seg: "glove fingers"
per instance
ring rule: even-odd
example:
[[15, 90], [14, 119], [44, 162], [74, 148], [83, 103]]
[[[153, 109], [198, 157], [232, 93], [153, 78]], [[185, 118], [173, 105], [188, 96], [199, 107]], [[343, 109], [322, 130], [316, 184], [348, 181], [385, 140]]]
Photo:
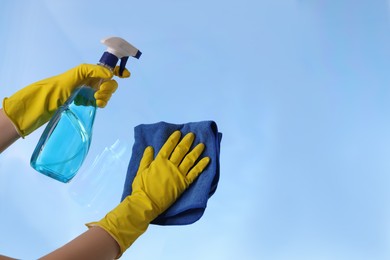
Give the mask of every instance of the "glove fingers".
[[202, 153], [205, 147], [203, 143], [200, 143], [184, 158], [179, 167], [180, 172], [184, 173], [182, 174], [187, 174], [192, 167], [193, 167], [195, 163], [198, 159]]
[[98, 100], [108, 101], [111, 98], [112, 94], [111, 92], [99, 92], [101, 91], [97, 92], [94, 95], [95, 99]]
[[103, 100], [96, 100], [96, 105], [100, 108], [104, 108], [107, 104], [109, 102], [107, 102]]
[[109, 92], [113, 93], [117, 90], [118, 86], [118, 83], [114, 80], [106, 80], [108, 81], [103, 81], [101, 85], [100, 84], [99, 89], [98, 91]]
[[188, 134], [184, 136], [184, 137], [180, 142], [175, 148], [170, 158], [170, 160], [174, 165], [178, 166], [190, 149], [195, 137], [196, 136], [192, 133], [188, 133]]
[[173, 132], [169, 137], [162, 147], [157, 156], [165, 159], [168, 159], [174, 149], [178, 143], [180, 139], [181, 135], [181, 132], [177, 130], [178, 131]]
[[139, 167], [138, 172], [141, 172], [147, 168], [148, 168], [151, 163], [152, 163], [154, 155], [154, 150], [152, 146], [149, 146], [145, 148], [143, 155], [141, 159]]
[[130, 77], [131, 74], [130, 71], [129, 71], [125, 68], [121, 76], [119, 75], [119, 71], [120, 67], [118, 66], [116, 66], [113, 71], [114, 75], [119, 77], [122, 78], [126, 78]]
[[86, 77], [94, 78], [98, 78], [107, 79], [112, 78], [113, 74], [110, 70], [104, 67], [99, 65], [87, 64], [82, 64], [75, 68], [77, 68], [77, 72], [80, 73], [79, 78], [88, 78]]
[[111, 92], [99, 92], [101, 91], [97, 92], [94, 95], [95, 99], [99, 100], [103, 100], [107, 101], [111, 98], [112, 94]]
[[112, 95], [112, 93], [114, 93], [118, 87], [118, 85], [116, 81], [114, 80], [108, 80], [110, 81], [103, 82], [97, 91], [95, 92], [94, 97], [95, 97], [97, 106], [101, 108], [105, 107]]
[[189, 184], [193, 183], [198, 176], [200, 175], [210, 162], [210, 158], [208, 157], [204, 157], [194, 166], [186, 176], [188, 183]]

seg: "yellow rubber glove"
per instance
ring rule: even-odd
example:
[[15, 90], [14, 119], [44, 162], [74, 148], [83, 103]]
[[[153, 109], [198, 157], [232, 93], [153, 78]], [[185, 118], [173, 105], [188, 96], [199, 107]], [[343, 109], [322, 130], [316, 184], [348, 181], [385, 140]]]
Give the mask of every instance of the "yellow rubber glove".
[[199, 144], [189, 151], [194, 139], [194, 133], [187, 134], [179, 143], [181, 135], [181, 131], [175, 131], [167, 140], [154, 160], [154, 148], [150, 146], [145, 149], [137, 174], [132, 184], [132, 193], [128, 196], [114, 209], [110, 212], [100, 221], [87, 224], [88, 227], [99, 226], [107, 231], [117, 242], [120, 248], [120, 253], [118, 257], [142, 234], [145, 232], [149, 224], [159, 215], [169, 208], [200, 174], [206, 167], [210, 160], [209, 156], [197, 161], [204, 149], [204, 143]]
[[[103, 66], [87, 64], [82, 64], [62, 74], [36, 82], [18, 91], [10, 97], [3, 100], [3, 109], [10, 120], [12, 121], [21, 137], [25, 137], [50, 119], [59, 106], [63, 105], [75, 88], [86, 85], [96, 88], [103, 78], [103, 81], [95, 95], [97, 107], [104, 107], [117, 88], [118, 84], [115, 80], [111, 79], [114, 75], [118, 76], [118, 68], [115, 68], [113, 72]], [[121, 77], [130, 77], [130, 72], [126, 69]]]

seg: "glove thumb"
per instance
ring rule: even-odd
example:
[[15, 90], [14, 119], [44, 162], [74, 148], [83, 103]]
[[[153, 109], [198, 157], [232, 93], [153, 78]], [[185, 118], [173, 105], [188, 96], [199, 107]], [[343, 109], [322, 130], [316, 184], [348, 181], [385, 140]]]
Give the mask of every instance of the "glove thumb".
[[139, 171], [140, 172], [144, 170], [149, 167], [150, 164], [152, 163], [154, 155], [154, 150], [152, 146], [149, 146], [145, 148], [142, 158], [140, 162]]

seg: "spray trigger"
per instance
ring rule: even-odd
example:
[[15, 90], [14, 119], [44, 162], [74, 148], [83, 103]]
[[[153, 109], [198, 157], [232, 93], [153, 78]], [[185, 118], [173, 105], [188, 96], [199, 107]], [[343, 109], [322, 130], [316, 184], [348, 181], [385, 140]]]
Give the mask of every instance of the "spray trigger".
[[129, 57], [127, 56], [123, 57], [122, 56], [120, 63], [119, 72], [119, 76], [122, 76], [123, 74], [123, 72], [125, 68], [127, 61]]
[[101, 40], [102, 43], [108, 47], [107, 50], [100, 59], [99, 64], [107, 66], [114, 69], [119, 59], [121, 59], [119, 69], [119, 76], [122, 76], [128, 59], [130, 56], [139, 59], [142, 53], [142, 52], [123, 39], [118, 37], [109, 37]]

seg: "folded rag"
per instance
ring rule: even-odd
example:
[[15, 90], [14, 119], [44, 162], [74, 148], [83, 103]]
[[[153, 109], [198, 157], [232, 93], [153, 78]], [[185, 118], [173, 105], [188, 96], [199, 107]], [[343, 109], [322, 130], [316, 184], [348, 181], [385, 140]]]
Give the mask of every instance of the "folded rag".
[[160, 122], [153, 124], [142, 124], [135, 127], [134, 132], [134, 136], [135, 140], [124, 186], [122, 200], [132, 192], [132, 183], [138, 169], [144, 150], [147, 146], [151, 146], [155, 149], [155, 157], [168, 137], [176, 130], [180, 130], [183, 136], [189, 132], [193, 132], [195, 135], [193, 146], [201, 142], [205, 144], [205, 149], [201, 157], [209, 156], [211, 160], [209, 164], [206, 168], [195, 181], [172, 206], [154, 220], [151, 224], [164, 225], [185, 225], [194, 223], [201, 218], [206, 208], [208, 200], [216, 191], [219, 179], [219, 163], [220, 145], [222, 134], [218, 132], [217, 124], [213, 121], [202, 121], [183, 124], [173, 124], [164, 122]]

